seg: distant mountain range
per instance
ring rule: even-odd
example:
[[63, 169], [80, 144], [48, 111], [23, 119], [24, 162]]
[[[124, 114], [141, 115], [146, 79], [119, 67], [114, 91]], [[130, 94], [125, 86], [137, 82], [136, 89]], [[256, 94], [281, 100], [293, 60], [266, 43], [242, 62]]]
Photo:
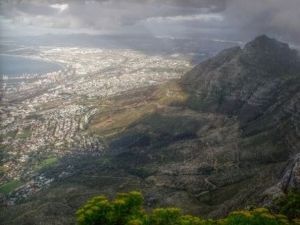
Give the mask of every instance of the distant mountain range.
[[[261, 36], [242, 47], [235, 47], [223, 51], [216, 56], [201, 63], [177, 81], [173, 81], [160, 87], [156, 87], [129, 93], [112, 100], [117, 105], [130, 105], [134, 100], [134, 105], [128, 115], [119, 110], [110, 113], [110, 121], [121, 117], [119, 124], [110, 130], [97, 130], [98, 134], [103, 134], [107, 147], [106, 153], [98, 158], [86, 156], [82, 156], [66, 158], [59, 168], [53, 169], [47, 173], [56, 173], [71, 164], [74, 175], [61, 180], [47, 190], [43, 191], [24, 203], [6, 209], [1, 215], [8, 224], [36, 224], [40, 221], [48, 221], [43, 224], [74, 224], [74, 212], [88, 197], [101, 193], [112, 195], [116, 192], [134, 190], [141, 190], [145, 197], [146, 207], [169, 206], [180, 206], [190, 213], [197, 214], [207, 217], [220, 217], [235, 209], [252, 205], [272, 205], [272, 200], [292, 189], [300, 190], [300, 65], [299, 54], [287, 45], [265, 36]], [[136, 120], [126, 123], [131, 117], [139, 115]], [[155, 111], [150, 107], [155, 105]]]

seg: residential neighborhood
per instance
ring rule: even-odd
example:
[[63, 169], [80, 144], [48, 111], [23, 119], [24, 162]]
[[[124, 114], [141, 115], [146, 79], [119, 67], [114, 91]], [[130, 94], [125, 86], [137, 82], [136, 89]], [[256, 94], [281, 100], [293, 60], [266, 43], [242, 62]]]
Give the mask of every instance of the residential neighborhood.
[[46, 47], [41, 47], [38, 56], [29, 56], [61, 65], [61, 70], [40, 74], [24, 74], [16, 77], [4, 76], [4, 93], [1, 108], [1, 125], [0, 134], [2, 139], [1, 148], [5, 157], [1, 169], [4, 175], [1, 177], [0, 184], [4, 185], [14, 180], [21, 181], [21, 186], [15, 189], [12, 199], [16, 199], [28, 196], [30, 192], [35, 192], [53, 181], [53, 177], [40, 177], [39, 172], [42, 167], [40, 164], [44, 164], [52, 158], [58, 159], [71, 152], [75, 151], [101, 153], [105, 148], [100, 137], [86, 132], [86, 127], [93, 115], [101, 111], [100, 101], [104, 99], [119, 95], [125, 92], [142, 87], [156, 85], [171, 79], [178, 78], [191, 68], [188, 60], [178, 55], [173, 56], [147, 55], [133, 50], [121, 49], [102, 49], [59, 47], [54, 48]]

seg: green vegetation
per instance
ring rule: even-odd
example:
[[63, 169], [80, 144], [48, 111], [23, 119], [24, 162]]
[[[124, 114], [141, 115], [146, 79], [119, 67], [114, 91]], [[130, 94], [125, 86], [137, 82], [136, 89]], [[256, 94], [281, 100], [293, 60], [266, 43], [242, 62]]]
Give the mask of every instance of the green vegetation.
[[140, 192], [132, 192], [126, 193], [118, 194], [115, 200], [110, 201], [104, 196], [95, 197], [90, 200], [81, 208], [76, 213], [77, 221], [78, 225], [285, 225], [300, 224], [295, 221], [288, 220], [288, 218], [284, 215], [271, 213], [267, 208], [259, 208], [252, 210], [248, 210], [236, 211], [228, 215], [226, 218], [218, 220], [207, 220], [197, 217], [189, 215], [183, 215], [180, 209], [174, 208], [162, 208], [154, 209], [151, 213], [146, 213], [142, 207], [143, 203], [143, 198]]
[[88, 130], [92, 133], [95, 133], [103, 137], [111, 137], [123, 132], [127, 128], [146, 117], [165, 107], [169, 105], [176, 104], [182, 104], [187, 98], [186, 94], [176, 82], [169, 82], [155, 89], [151, 88], [143, 89], [143, 91], [138, 92], [133, 95], [124, 95], [120, 97], [116, 97], [106, 101], [100, 102], [102, 103], [97, 105], [101, 108], [101, 113], [94, 115], [89, 124]]
[[76, 212], [78, 224], [83, 225], [101, 224], [105, 225], [130, 224], [140, 224], [133, 221], [139, 221], [143, 219], [144, 214], [142, 210], [143, 196], [138, 192], [132, 192], [128, 194], [119, 194], [114, 201], [110, 202], [107, 198], [103, 196], [99, 196], [92, 199], [85, 205], [80, 209]]
[[287, 215], [288, 218], [292, 219], [296, 218], [300, 218], [300, 194], [299, 192], [291, 191], [291, 192], [286, 195], [286, 196], [279, 199], [278, 198], [277, 205], [279, 209], [279, 212], [285, 215]]
[[14, 190], [22, 185], [22, 184], [23, 183], [18, 180], [13, 180], [11, 181], [10, 181], [6, 183], [1, 186], [0, 187], [0, 193], [7, 194], [8, 194]]
[[32, 132], [28, 126], [27, 128], [22, 131], [22, 133], [19, 133], [17, 136], [17, 138], [24, 139], [29, 138], [32, 134]]
[[35, 168], [35, 170], [39, 171], [40, 170], [47, 169], [53, 166], [58, 163], [58, 161], [57, 157], [53, 156], [54, 157], [50, 157], [40, 162]]

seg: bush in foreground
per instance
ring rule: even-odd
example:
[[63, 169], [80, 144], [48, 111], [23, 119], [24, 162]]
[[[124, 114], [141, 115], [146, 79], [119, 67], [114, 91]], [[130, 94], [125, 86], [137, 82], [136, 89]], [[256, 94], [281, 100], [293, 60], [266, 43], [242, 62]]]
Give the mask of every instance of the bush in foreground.
[[104, 196], [95, 197], [90, 200], [76, 212], [77, 221], [78, 225], [287, 225], [300, 224], [295, 221], [288, 220], [287, 216], [280, 214], [273, 214], [267, 209], [263, 208], [259, 208], [252, 210], [235, 211], [223, 219], [217, 220], [207, 220], [197, 217], [189, 215], [183, 215], [180, 209], [174, 208], [161, 208], [155, 209], [150, 213], [146, 213], [143, 208], [143, 197], [141, 193], [137, 192], [126, 193], [118, 194], [115, 200], [110, 201]]
[[300, 193], [295, 191], [292, 191], [285, 196], [277, 200], [277, 204], [280, 213], [285, 215], [289, 218], [291, 219], [300, 218]]

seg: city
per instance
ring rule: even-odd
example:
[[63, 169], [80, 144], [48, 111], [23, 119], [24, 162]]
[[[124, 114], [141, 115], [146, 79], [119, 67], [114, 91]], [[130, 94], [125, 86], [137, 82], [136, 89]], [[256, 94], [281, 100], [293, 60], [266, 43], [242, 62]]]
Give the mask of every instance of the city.
[[58, 159], [68, 153], [75, 151], [87, 151], [98, 154], [105, 149], [101, 137], [89, 133], [86, 129], [92, 117], [101, 110], [101, 103], [104, 99], [119, 95], [127, 91], [149, 86], [157, 85], [169, 80], [178, 78], [191, 68], [189, 61], [179, 55], [163, 56], [147, 55], [136, 51], [124, 49], [117, 49], [109, 50], [105, 49], [71, 48], [64, 47], [60, 48], [41, 47], [38, 56], [33, 56], [44, 60], [59, 63], [63, 68], [59, 71], [38, 75], [26, 74], [20, 77], [12, 77], [4, 76], [4, 92], [1, 109], [1, 126], [2, 150], [5, 155], [5, 160], [1, 169], [3, 174], [0, 185], [17, 184], [11, 199], [16, 200], [15, 196], [26, 197], [32, 192], [39, 190], [53, 181], [52, 177], [47, 178], [39, 173], [44, 164], [53, 163]]

